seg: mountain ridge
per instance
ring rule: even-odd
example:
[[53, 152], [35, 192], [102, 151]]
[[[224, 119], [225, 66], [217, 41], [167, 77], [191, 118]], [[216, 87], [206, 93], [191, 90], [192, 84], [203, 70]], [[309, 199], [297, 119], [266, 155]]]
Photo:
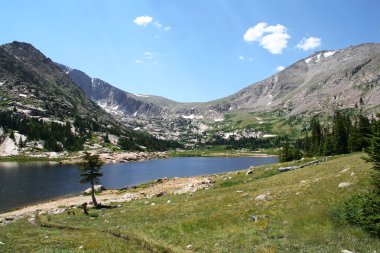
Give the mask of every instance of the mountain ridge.
[[[352, 77], [353, 73], [366, 74], [366, 65], [370, 64], [371, 76], [365, 76], [368, 82], [372, 82], [374, 85], [373, 89], [378, 93], [378, 88], [380, 81], [380, 72], [374, 69], [373, 65], [380, 66], [380, 44], [376, 43], [366, 43], [360, 45], [347, 47], [347, 48], [335, 50], [323, 50], [315, 52], [309, 56], [294, 63], [283, 70], [261, 81], [252, 84], [226, 97], [206, 102], [201, 102], [181, 103], [161, 97], [157, 101], [147, 98], [156, 96], [134, 95], [114, 87], [120, 93], [125, 93], [125, 99], [133, 100], [139, 106], [130, 106], [134, 103], [127, 103], [127, 105], [134, 109], [126, 110], [128, 115], [132, 115], [136, 113], [145, 114], [148, 116], [162, 116], [166, 113], [188, 114], [197, 111], [213, 110], [219, 113], [225, 113], [230, 111], [243, 110], [264, 111], [270, 109], [272, 110], [281, 107], [291, 108], [291, 104], [295, 102], [295, 98], [290, 98], [289, 101], [285, 101], [286, 95], [290, 97], [289, 91], [302, 93], [309, 98], [314, 96], [319, 98], [324, 95], [335, 96], [341, 96], [342, 92], [349, 90], [343, 87], [335, 84], [345, 82], [351, 84], [354, 80], [358, 92], [353, 92], [354, 87], [350, 87], [350, 93], [353, 99], [345, 98], [336, 99], [338, 106], [340, 102], [352, 107], [356, 104], [352, 101], [358, 101], [359, 97], [364, 95], [358, 88], [366, 84]], [[73, 81], [86, 90], [85, 86], [74, 72], [79, 70], [70, 70], [69, 74]], [[108, 96], [107, 103], [113, 106], [117, 106], [126, 107], [121, 102]], [[303, 104], [302, 108], [311, 109], [317, 106], [319, 109], [323, 109], [314, 98], [313, 103]], [[377, 106], [380, 102], [380, 95], [376, 94], [374, 101], [371, 102], [373, 106]], [[320, 95], [312, 90], [322, 92], [320, 88], [329, 87], [329, 93], [323, 92]], [[105, 95], [103, 93], [103, 97], [98, 97], [90, 96], [95, 101], [104, 100]], [[306, 110], [292, 110], [291, 116], [305, 111]], [[100, 79], [94, 78], [96, 82], [105, 82]], [[341, 92], [336, 92], [332, 89], [338, 89]], [[343, 73], [346, 78], [338, 75]], [[325, 73], [327, 68], [331, 73]], [[329, 80], [333, 79], [334, 86]], [[84, 91], [89, 95], [90, 91]], [[352, 54], [356, 57], [354, 60]], [[358, 64], [354, 64], [357, 60]], [[82, 75], [86, 75], [82, 71]]]

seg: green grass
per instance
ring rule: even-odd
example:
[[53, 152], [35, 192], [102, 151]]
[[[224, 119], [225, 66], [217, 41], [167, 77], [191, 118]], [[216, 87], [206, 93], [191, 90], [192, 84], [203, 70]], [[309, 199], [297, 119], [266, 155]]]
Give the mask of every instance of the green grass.
[[[198, 191], [192, 194], [170, 195], [152, 199], [144, 199], [122, 204], [122, 207], [103, 211], [90, 209], [91, 217], [83, 215], [80, 209], [74, 209], [76, 215], [61, 214], [39, 216], [39, 223], [48, 227], [33, 226], [23, 220], [0, 228], [0, 240], [6, 244], [0, 246], [2, 252], [77, 252], [79, 246], [83, 245], [87, 252], [188, 252], [186, 248], [191, 243], [193, 252], [339, 252], [344, 249], [356, 252], [373, 252], [380, 249], [380, 240], [372, 237], [361, 229], [347, 225], [336, 223], [333, 218], [333, 211], [353, 195], [368, 193], [371, 189], [370, 176], [372, 172], [370, 165], [362, 161], [363, 153], [336, 157], [320, 165], [307, 167], [289, 172], [279, 173], [276, 168], [299, 162], [263, 166], [255, 168], [254, 173], [246, 176], [244, 172], [223, 174], [214, 177], [214, 189]], [[353, 186], [343, 189], [337, 188], [340, 182], [351, 182]], [[267, 201], [254, 200], [260, 194], [268, 195]], [[259, 217], [256, 222], [251, 219], [253, 215]], [[349, 168], [345, 173], [340, 171]], [[171, 204], [166, 203], [170, 198]], [[151, 206], [152, 201], [157, 205]]]
[[215, 124], [216, 130], [222, 130], [228, 132], [240, 129], [249, 129], [252, 131], [261, 131], [265, 133], [275, 134], [281, 136], [286, 135], [295, 138], [299, 137], [302, 129], [307, 126], [308, 118], [304, 116], [290, 117], [279, 116], [277, 112], [266, 113], [252, 112], [235, 112], [225, 115], [225, 121]]
[[0, 157], [0, 162], [59, 162], [65, 159], [66, 158], [57, 158], [39, 157], [34, 157], [18, 155], [16, 156], [8, 156]]
[[251, 156], [267, 154], [272, 155], [278, 155], [278, 150], [274, 149], [264, 149], [257, 151], [252, 151], [230, 150], [226, 150], [224, 145], [219, 145], [221, 146], [214, 146], [210, 148], [198, 149], [189, 150], [183, 151], [171, 151], [169, 154], [170, 157], [251, 157]]

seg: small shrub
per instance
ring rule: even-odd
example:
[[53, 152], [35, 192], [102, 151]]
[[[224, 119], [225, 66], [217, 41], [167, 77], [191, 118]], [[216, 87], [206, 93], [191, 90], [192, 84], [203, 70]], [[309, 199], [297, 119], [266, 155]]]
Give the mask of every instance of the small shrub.
[[365, 195], [356, 195], [352, 197], [348, 200], [344, 202], [341, 206], [334, 211], [333, 216], [336, 221], [340, 223], [353, 225], [354, 226], [360, 227], [367, 231], [371, 234], [377, 237], [380, 237], [380, 197], [374, 194], [367, 194]]

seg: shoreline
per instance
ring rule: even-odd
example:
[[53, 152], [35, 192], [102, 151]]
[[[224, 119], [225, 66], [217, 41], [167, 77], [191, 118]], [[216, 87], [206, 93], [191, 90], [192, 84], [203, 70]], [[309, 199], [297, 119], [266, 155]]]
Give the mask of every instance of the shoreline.
[[[185, 151], [182, 155], [181, 152], [177, 153], [170, 153], [165, 151], [163, 152], [106, 152], [98, 153], [101, 159], [105, 164], [114, 163], [121, 163], [142, 161], [149, 160], [170, 158], [187, 157], [257, 157], [262, 158], [277, 157], [278, 155], [269, 154], [261, 153], [254, 153], [252, 152], [248, 153], [244, 152], [238, 153], [232, 153], [222, 152], [218, 153], [198, 154], [192, 153], [186, 154]], [[46, 154], [37, 155], [29, 156], [22, 155], [12, 156], [0, 156], [0, 162], [20, 162], [24, 163], [41, 162], [51, 162], [65, 164], [76, 164], [83, 160], [81, 159], [83, 154], [78, 153], [70, 156], [57, 156], [51, 157]]]
[[[211, 175], [207, 176], [199, 176], [178, 178], [180, 177], [158, 179], [146, 187], [141, 187], [147, 184], [142, 184], [133, 189], [133, 187], [127, 190], [120, 189], [111, 189], [105, 190], [101, 193], [97, 194], [96, 198], [98, 202], [107, 205], [133, 201], [139, 199], [150, 199], [164, 195], [189, 193], [194, 192], [200, 189], [208, 189], [212, 188], [214, 180], [219, 175]], [[16, 210], [0, 213], [0, 226], [8, 224], [23, 218], [34, 219], [35, 215], [46, 214], [56, 214], [64, 212], [72, 208], [79, 208], [80, 205], [85, 202], [91, 202], [91, 195], [80, 195], [70, 197], [64, 196], [53, 199], [25, 206]]]

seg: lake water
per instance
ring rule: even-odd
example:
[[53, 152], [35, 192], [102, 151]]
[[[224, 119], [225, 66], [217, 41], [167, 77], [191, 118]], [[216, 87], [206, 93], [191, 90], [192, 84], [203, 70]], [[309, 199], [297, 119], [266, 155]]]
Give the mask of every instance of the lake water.
[[[54, 198], [78, 194], [90, 186], [80, 184], [80, 172], [77, 165], [63, 165], [47, 163], [30, 163], [0, 162], [0, 212], [23, 206], [37, 202]], [[255, 166], [274, 163], [278, 161], [278, 157], [249, 157], [215, 158], [186, 157], [182, 158], [175, 158], [115, 164], [107, 164], [102, 167], [103, 176], [100, 183], [107, 188], [120, 188], [139, 184], [163, 177], [181, 177], [212, 174], [245, 169], [253, 165]]]

